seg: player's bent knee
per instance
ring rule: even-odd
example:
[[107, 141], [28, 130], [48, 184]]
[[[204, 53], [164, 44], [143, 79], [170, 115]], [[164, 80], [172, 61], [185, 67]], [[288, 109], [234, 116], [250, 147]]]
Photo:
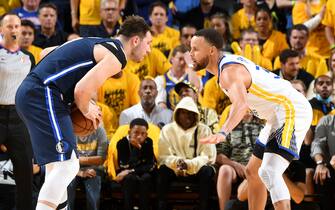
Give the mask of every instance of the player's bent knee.
[[260, 168], [258, 172], [260, 178], [270, 193], [271, 198], [273, 203], [275, 203], [282, 200], [289, 200], [290, 196], [289, 192], [282, 175], [281, 173], [266, 167], [260, 167]]
[[275, 171], [272, 171], [272, 170], [265, 167], [260, 167], [258, 171], [258, 174], [260, 178], [268, 190], [270, 190], [272, 186], [273, 180], [274, 179], [276, 175]]

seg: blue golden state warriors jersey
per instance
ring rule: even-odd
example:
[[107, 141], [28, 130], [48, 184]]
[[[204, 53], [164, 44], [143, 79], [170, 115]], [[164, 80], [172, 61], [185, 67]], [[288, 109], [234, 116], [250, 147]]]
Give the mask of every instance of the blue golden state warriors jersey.
[[126, 60], [122, 45], [120, 41], [115, 39], [89, 38], [83, 38], [68, 42], [58, 47], [47, 55], [44, 59], [41, 60], [31, 73], [33, 75], [38, 78], [47, 86], [54, 86], [62, 92], [66, 102], [73, 102], [74, 98], [74, 90], [75, 86], [86, 74], [89, 70], [93, 68], [96, 64], [93, 53], [94, 46], [97, 44], [101, 44], [113, 52], [120, 61], [123, 67], [125, 66]]

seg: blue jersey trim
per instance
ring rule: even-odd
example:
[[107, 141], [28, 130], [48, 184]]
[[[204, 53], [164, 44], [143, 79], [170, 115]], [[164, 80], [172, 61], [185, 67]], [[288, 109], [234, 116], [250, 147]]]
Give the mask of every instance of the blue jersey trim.
[[290, 149], [282, 146], [278, 144], [278, 147], [283, 150], [289, 153], [293, 156], [298, 159], [301, 158], [298, 156], [300, 155]]
[[44, 81], [43, 83], [46, 84], [63, 76], [66, 75], [66, 74], [76, 70], [79, 68], [88, 66], [94, 63], [92, 62], [94, 61], [87, 61], [83, 62], [77, 63], [63, 70], [62, 70], [56, 74], [54, 74], [50, 76], [45, 80]]
[[266, 145], [262, 143], [259, 139], [260, 138], [257, 138], [255, 143], [263, 147], [267, 146]]

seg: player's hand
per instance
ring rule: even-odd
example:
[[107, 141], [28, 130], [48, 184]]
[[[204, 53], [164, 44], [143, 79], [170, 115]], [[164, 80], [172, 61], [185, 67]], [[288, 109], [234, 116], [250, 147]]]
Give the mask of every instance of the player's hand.
[[90, 119], [93, 123], [95, 129], [97, 129], [97, 128], [99, 124], [102, 120], [102, 114], [101, 110], [99, 106], [95, 104], [95, 102], [91, 100], [89, 103], [89, 105], [88, 112], [83, 115], [88, 119]]
[[329, 170], [325, 165], [321, 164], [319, 165], [317, 165], [314, 176], [314, 179], [316, 184], [320, 184], [323, 185], [325, 180], [328, 178], [330, 178], [330, 172]]
[[226, 137], [222, 134], [218, 133], [216, 134], [214, 134], [204, 138], [201, 138], [199, 141], [204, 144], [217, 144], [221, 142], [225, 141]]

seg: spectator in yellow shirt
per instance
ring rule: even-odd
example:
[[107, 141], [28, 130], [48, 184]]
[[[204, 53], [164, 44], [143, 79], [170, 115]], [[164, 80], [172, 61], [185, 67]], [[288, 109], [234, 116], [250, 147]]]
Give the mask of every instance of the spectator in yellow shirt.
[[326, 26], [325, 29], [325, 33], [330, 46], [330, 48], [333, 52], [335, 48], [335, 9], [335, 0], [328, 0], [326, 6], [326, 10], [325, 15], [322, 21], [322, 24]]
[[242, 5], [243, 3], [243, 8], [239, 10], [233, 14], [231, 19], [232, 29], [232, 34], [234, 39], [236, 39], [240, 38], [240, 31], [244, 29], [246, 29], [250, 27], [255, 27], [255, 14], [257, 9], [255, 0], [241, 0]]
[[219, 86], [217, 82], [218, 79], [216, 75], [209, 80], [208, 81], [204, 87], [204, 94], [202, 100], [202, 106], [207, 108], [211, 108], [215, 110], [219, 116], [220, 115], [226, 107], [231, 104], [230, 100], [229, 99], [222, 90]]
[[275, 59], [275, 57], [279, 55], [281, 51], [288, 48], [288, 45], [286, 41], [286, 36], [282, 33], [278, 31], [273, 29], [271, 13], [269, 9], [265, 7], [260, 7], [257, 11], [255, 15], [256, 26], [256, 30], [258, 33], [258, 37], [260, 41], [260, 46], [262, 46], [262, 50], [261, 51], [263, 56], [271, 60], [271, 61]]
[[32, 45], [33, 41], [34, 41], [35, 29], [34, 23], [27, 19], [21, 21], [21, 35], [19, 38], [19, 44], [21, 48], [26, 50], [33, 54], [36, 63], [38, 63], [40, 60], [40, 53], [42, 52], [42, 48]]
[[167, 14], [168, 10], [166, 5], [164, 3], [160, 2], [155, 2], [150, 6], [149, 11], [149, 18], [152, 25], [151, 27], [154, 37], [153, 35], [152, 45], [153, 47], [159, 49], [168, 59], [170, 52], [175, 47], [176, 47], [178, 43], [180, 33], [179, 32], [179, 31], [167, 26], [168, 17]]
[[140, 80], [143, 80], [146, 76], [155, 77], [159, 75], [161, 75], [167, 72], [171, 66], [170, 62], [168, 60], [162, 52], [155, 48], [152, 48], [150, 53], [144, 57], [144, 59], [140, 62], [135, 62], [131, 60], [128, 60], [126, 66], [124, 70], [132, 73], [138, 76]]
[[131, 73], [125, 71], [121, 71], [121, 72], [108, 79], [99, 90], [98, 95], [98, 101], [108, 106], [112, 114], [111, 126], [109, 129], [108, 134], [110, 137], [114, 133], [117, 128], [119, 124], [119, 118], [120, 114], [123, 110], [128, 108], [136, 104], [140, 101], [139, 97], [137, 93], [139, 89], [140, 82], [137, 76]]
[[[90, 36], [91, 26], [96, 26], [100, 24], [100, 0], [70, 0], [71, 5], [71, 9], [72, 27], [75, 32], [79, 32], [80, 36], [85, 37], [86, 37]], [[104, 1], [109, 1], [107, 0], [101, 0]]]
[[325, 11], [325, 1], [315, 0], [310, 0], [305, 2], [301, 1], [297, 1], [293, 8], [292, 12], [293, 24], [303, 24], [307, 26], [310, 30], [310, 34], [308, 42], [306, 47], [310, 53], [314, 53], [324, 58], [329, 58], [330, 51], [328, 43], [325, 32], [325, 26], [321, 24], [321, 19], [323, 18]]

